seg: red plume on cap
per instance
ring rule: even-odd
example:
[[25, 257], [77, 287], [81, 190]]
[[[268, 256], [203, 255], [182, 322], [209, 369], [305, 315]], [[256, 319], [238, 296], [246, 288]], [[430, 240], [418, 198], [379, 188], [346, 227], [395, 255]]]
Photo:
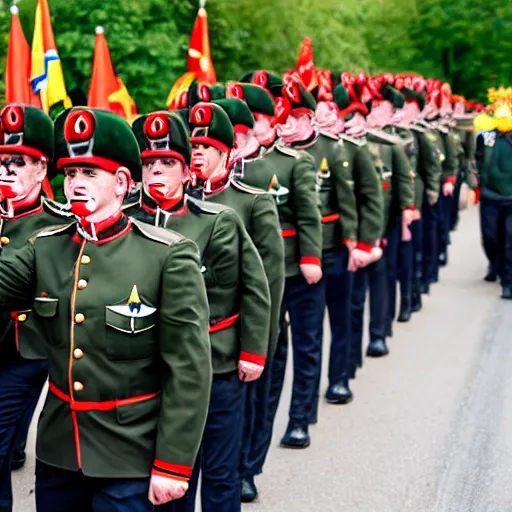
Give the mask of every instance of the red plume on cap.
[[359, 112], [366, 116], [368, 113], [368, 109], [365, 104], [361, 100], [359, 95], [360, 89], [360, 85], [366, 83], [366, 75], [360, 73], [355, 77], [349, 72], [343, 72], [341, 75], [341, 85], [347, 89], [349, 95], [350, 103], [347, 108], [340, 112], [341, 117], [353, 112]]
[[426, 80], [427, 102], [430, 104], [434, 105], [439, 108], [441, 105], [440, 97], [441, 93], [441, 86], [442, 84], [440, 80], [430, 78]]
[[333, 88], [332, 75], [330, 70], [325, 69], [317, 70], [318, 88], [318, 101], [333, 101]]
[[168, 115], [161, 113], [155, 113], [149, 115], [145, 121], [143, 129], [146, 136], [151, 139], [160, 139], [164, 137], [169, 134], [171, 127], [171, 123]]
[[308, 37], [304, 37], [302, 45], [299, 54], [297, 67], [297, 71], [305, 88], [310, 92], [316, 87], [318, 86], [318, 82], [317, 75], [314, 63], [312, 39]]
[[278, 97], [275, 101], [274, 118], [272, 119], [271, 126], [274, 127], [278, 124], [284, 124], [290, 115], [292, 110], [292, 105], [288, 98], [283, 96], [284, 97]]
[[24, 127], [24, 111], [22, 107], [18, 105], [9, 105], [2, 110], [1, 116], [2, 122], [5, 132], [14, 134], [22, 132]]
[[242, 100], [246, 99], [245, 98], [245, 97], [243, 89], [241, 85], [237, 83], [228, 83], [226, 87], [226, 98], [236, 98]]
[[82, 110], [77, 110], [71, 112], [66, 120], [64, 128], [64, 134], [65, 140], [71, 144], [82, 143], [91, 140], [95, 132], [96, 124], [96, 120], [94, 116], [90, 111]]

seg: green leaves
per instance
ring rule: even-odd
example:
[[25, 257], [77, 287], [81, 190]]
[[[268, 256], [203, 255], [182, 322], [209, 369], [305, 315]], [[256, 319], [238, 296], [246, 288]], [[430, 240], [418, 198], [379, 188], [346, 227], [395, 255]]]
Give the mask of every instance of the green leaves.
[[[316, 66], [336, 70], [375, 72], [416, 72], [450, 81], [457, 92], [485, 101], [488, 86], [512, 83], [512, 3], [498, 0], [347, 0], [343, 3], [338, 0], [238, 0], [235, 6], [232, 0], [210, 0], [207, 5], [212, 56], [219, 81], [237, 80], [246, 70], [264, 68], [281, 72], [295, 67], [301, 42], [305, 34], [313, 39]], [[134, 98], [141, 113], [165, 107], [166, 98], [174, 81], [185, 72], [189, 39], [199, 2], [187, 0], [49, 0], [54, 30], [68, 90], [75, 103], [84, 104], [87, 98], [92, 62], [96, 25], [104, 27], [116, 71]], [[10, 22], [9, 2], [0, 0], [0, 67], [4, 70]], [[21, 19], [27, 39], [31, 43], [36, 0], [24, 0], [19, 3]], [[3, 98], [3, 75], [0, 75], [0, 98]]]

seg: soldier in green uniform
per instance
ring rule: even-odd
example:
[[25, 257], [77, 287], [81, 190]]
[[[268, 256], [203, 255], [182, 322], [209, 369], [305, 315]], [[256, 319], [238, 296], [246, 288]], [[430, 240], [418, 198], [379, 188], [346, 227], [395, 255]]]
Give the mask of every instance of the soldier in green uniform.
[[65, 174], [65, 193], [77, 220], [62, 226], [42, 230], [20, 249], [0, 258], [0, 308], [11, 312], [32, 309], [46, 332], [50, 380], [49, 391], [39, 423], [37, 444], [36, 501], [39, 512], [67, 512], [80, 509], [99, 511], [153, 510], [153, 506], [184, 496], [200, 442], [207, 412], [211, 381], [211, 358], [208, 331], [208, 304], [196, 245], [180, 235], [124, 217], [121, 208], [131, 178], [140, 182], [141, 161], [137, 142], [126, 122], [116, 115], [101, 110], [78, 108], [64, 111], [55, 122], [55, 162]]
[[425, 134], [426, 130], [416, 123], [425, 104], [425, 96], [414, 89], [421, 85], [418, 81], [419, 77], [399, 75], [395, 77], [393, 85], [403, 96], [405, 101], [401, 107], [397, 109], [393, 118], [393, 123], [385, 129], [390, 133], [396, 135], [401, 139], [403, 147], [414, 173], [415, 204], [416, 208], [413, 213], [413, 221], [409, 227], [411, 234], [411, 243], [401, 241], [400, 246], [399, 269], [400, 294], [401, 296], [398, 322], [408, 322], [412, 313], [420, 310], [422, 306], [421, 295], [421, 282], [423, 255], [423, 220], [421, 215], [424, 199], [428, 201], [430, 197], [435, 201], [438, 197], [440, 170], [439, 162], [435, 158], [435, 154], [432, 146]]
[[[67, 218], [64, 210], [42, 196], [42, 183], [48, 172], [48, 167], [53, 155], [53, 122], [42, 110], [17, 104], [8, 104], [0, 112], [0, 254], [5, 258], [24, 245], [30, 237], [43, 228], [65, 222]], [[0, 418], [0, 510], [12, 511], [11, 468], [19, 442], [24, 443], [28, 427], [48, 372], [45, 357], [43, 331], [34, 318], [31, 308], [10, 313], [3, 308], [0, 314]], [[25, 460], [22, 449], [16, 462], [21, 465]]]
[[486, 254], [494, 268], [489, 269], [495, 271], [500, 279], [502, 291], [501, 297], [505, 299], [512, 299], [512, 118], [510, 106], [512, 98], [508, 97], [508, 103], [498, 107], [495, 112], [496, 128], [478, 135], [476, 149], [476, 160], [479, 176], [481, 191], [481, 221], [482, 241]]
[[[210, 308], [210, 333], [214, 374], [209, 412], [199, 458], [194, 470], [190, 488], [185, 498], [174, 504], [174, 510], [194, 510], [200, 469], [202, 473], [202, 511], [240, 510], [240, 478], [239, 473], [240, 445], [232, 440], [241, 438], [243, 419], [244, 383], [259, 379], [266, 363], [270, 309], [270, 297], [262, 262], [238, 215], [228, 207], [191, 198], [185, 195], [185, 185], [189, 181], [190, 143], [186, 129], [177, 114], [157, 112], [134, 121], [133, 129], [140, 146], [143, 165], [143, 188], [141, 210], [134, 216], [143, 221], [173, 229], [198, 244]], [[218, 107], [212, 107], [212, 120], [208, 135], [215, 150], [216, 138], [233, 140], [233, 129], [225, 113]], [[199, 105], [191, 110], [192, 117], [200, 109], [206, 109], [210, 105]]]
[[442, 169], [440, 179], [439, 200], [427, 209], [424, 216], [425, 226], [423, 279], [422, 286], [422, 293], [429, 293], [430, 285], [437, 282], [439, 278], [439, 264], [446, 264], [447, 259], [448, 236], [449, 232], [447, 220], [450, 214], [457, 166], [456, 151], [448, 127], [441, 122], [441, 93], [442, 83], [437, 80], [429, 79], [426, 81], [427, 101], [422, 114], [424, 121], [418, 124], [428, 129], [426, 134], [432, 144]]
[[[289, 414], [289, 423], [285, 434], [281, 441], [281, 446], [293, 448], [304, 448], [310, 445], [308, 430], [309, 419], [313, 398], [316, 391], [317, 369], [320, 362], [320, 348], [319, 337], [316, 327], [319, 323], [318, 318], [323, 318], [325, 312], [321, 306], [322, 286], [319, 282], [322, 276], [321, 265], [321, 218], [315, 184], [314, 160], [306, 152], [296, 150], [281, 138], [268, 141], [263, 157], [244, 161], [244, 181], [269, 192], [273, 195], [278, 208], [282, 235], [285, 244], [286, 272], [286, 282], [281, 317], [281, 328], [278, 345], [272, 366], [271, 385], [266, 431], [265, 456], [270, 444], [273, 424], [283, 385], [288, 347], [288, 334], [285, 316], [287, 311], [291, 324], [294, 359], [294, 376], [292, 397]], [[258, 77], [258, 85], [269, 88], [272, 83], [274, 95], [281, 94], [276, 100], [276, 116], [271, 123], [283, 135], [300, 131], [310, 120], [303, 119], [302, 115], [311, 118], [314, 99], [301, 88], [293, 105], [283, 95], [283, 84], [280, 79], [265, 72], [256, 72], [245, 78], [251, 81]]]
[[366, 268], [358, 271], [352, 301], [352, 315], [355, 345], [361, 348], [362, 340], [363, 318], [367, 287], [370, 291], [370, 341], [366, 354], [371, 357], [380, 357], [389, 353], [385, 338], [392, 335], [392, 304], [395, 294], [397, 274], [398, 249], [401, 236], [402, 226], [407, 227], [411, 222], [414, 209], [414, 194], [411, 168], [403, 151], [400, 147], [400, 139], [387, 133], [382, 129], [391, 121], [394, 110], [393, 103], [394, 98], [392, 88], [384, 79], [378, 78], [369, 79], [360, 73], [352, 84], [352, 96], [357, 100], [367, 99], [371, 109], [366, 118], [367, 124], [365, 131], [369, 149], [377, 173], [380, 178], [383, 195], [383, 221], [380, 245], [384, 256]]
[[[348, 380], [356, 376], [352, 353], [351, 304], [354, 272], [370, 263], [372, 250], [379, 238], [382, 227], [382, 195], [379, 181], [369, 154], [360, 140], [344, 135], [345, 118], [350, 116], [352, 110], [348, 108], [350, 101], [347, 89], [339, 83], [334, 89], [332, 75], [322, 72], [323, 81], [317, 92], [318, 100], [314, 121], [318, 134], [318, 140], [306, 151], [314, 157], [317, 168], [317, 187], [321, 204], [323, 228], [323, 246], [324, 300], [328, 307], [331, 330], [331, 343], [329, 365], [329, 385], [325, 397], [328, 403], [339, 404], [348, 403], [352, 398]], [[311, 419], [315, 421], [317, 404]], [[322, 325], [317, 328], [322, 334]]]

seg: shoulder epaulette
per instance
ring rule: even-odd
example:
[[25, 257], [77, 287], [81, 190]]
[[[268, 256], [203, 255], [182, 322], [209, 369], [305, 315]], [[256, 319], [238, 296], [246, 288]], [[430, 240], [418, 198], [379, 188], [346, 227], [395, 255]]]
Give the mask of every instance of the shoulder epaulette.
[[389, 134], [382, 130], [367, 130], [367, 137], [371, 140], [381, 143], [391, 145], [395, 144], [399, 145], [402, 144], [400, 137], [393, 135]]
[[413, 131], [420, 133], [425, 133], [426, 130], [427, 129], [419, 125], [415, 124], [411, 124], [410, 129]]
[[76, 226], [76, 221], [66, 224], [62, 225], [50, 226], [43, 229], [35, 234], [35, 238], [41, 238], [53, 236], [59, 234], [66, 232], [71, 228]]
[[258, 195], [266, 194], [267, 192], [264, 190], [251, 186], [236, 179], [232, 179], [231, 182], [231, 186], [234, 188], [238, 190], [249, 194]]
[[174, 245], [177, 242], [184, 239], [184, 237], [173, 231], [168, 229], [153, 226], [149, 224], [144, 223], [132, 217], [131, 221], [136, 231], [145, 237], [154, 241], [170, 246]]
[[187, 195], [186, 203], [189, 210], [195, 213], [203, 213], [216, 215], [222, 212], [222, 211], [229, 210], [229, 207], [217, 203], [204, 201]]
[[276, 150], [284, 155], [293, 157], [296, 159], [300, 159], [301, 157], [304, 153], [283, 144], [277, 144], [276, 146]]
[[337, 141], [339, 140], [339, 136], [338, 135], [334, 135], [330, 133], [321, 131], [318, 133], [323, 136], [332, 140]]
[[361, 147], [366, 145], [367, 141], [365, 137], [354, 137], [344, 134], [340, 134], [339, 139], [342, 143], [342, 141], [346, 141]]
[[65, 205], [54, 201], [50, 199], [45, 197], [43, 200], [43, 209], [49, 213], [61, 217], [68, 217], [70, 218], [74, 216], [70, 209], [69, 205]]

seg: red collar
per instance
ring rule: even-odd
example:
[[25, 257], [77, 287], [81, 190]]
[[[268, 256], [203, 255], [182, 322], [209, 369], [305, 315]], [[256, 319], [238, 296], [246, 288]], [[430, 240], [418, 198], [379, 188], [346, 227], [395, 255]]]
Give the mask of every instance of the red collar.
[[13, 210], [13, 215], [9, 217], [8, 213], [0, 215], [0, 216], [9, 218], [10, 219], [16, 219], [35, 214], [43, 212], [43, 201], [41, 195], [41, 187], [36, 187], [31, 193], [24, 198], [18, 201], [13, 201], [11, 205]]
[[76, 232], [73, 238], [75, 242], [80, 242], [84, 239], [98, 245], [104, 244], [119, 238], [130, 231], [131, 227], [131, 222], [123, 213], [121, 209], [113, 215], [99, 222], [95, 223], [90, 222], [84, 219], [79, 219]]
[[158, 203], [151, 197], [144, 193], [143, 194], [141, 203], [143, 210], [152, 215], [156, 215], [159, 209], [175, 216], [185, 215], [188, 211], [186, 204], [184, 189], [183, 194], [179, 197], [168, 200]]

